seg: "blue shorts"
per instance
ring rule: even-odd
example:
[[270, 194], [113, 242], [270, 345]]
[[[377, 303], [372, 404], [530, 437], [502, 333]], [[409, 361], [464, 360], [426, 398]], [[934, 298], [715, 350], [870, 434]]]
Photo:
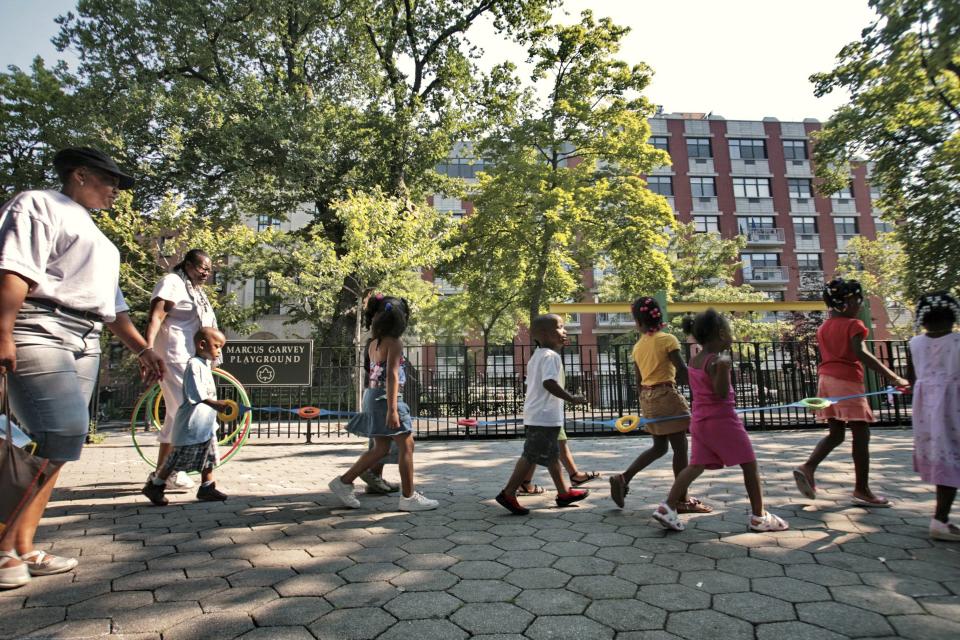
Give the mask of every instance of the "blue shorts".
[[11, 411], [24, 429], [37, 444], [36, 455], [58, 462], [78, 460], [89, 428], [89, 406], [97, 380], [100, 360], [100, 337], [103, 323], [83, 319], [24, 302], [15, 322], [13, 336], [16, 346], [16, 371], [7, 373]]

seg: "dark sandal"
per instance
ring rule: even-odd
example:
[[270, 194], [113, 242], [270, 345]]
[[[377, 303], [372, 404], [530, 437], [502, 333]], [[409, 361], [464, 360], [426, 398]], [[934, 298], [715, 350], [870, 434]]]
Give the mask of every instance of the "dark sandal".
[[697, 513], [709, 513], [713, 512], [713, 508], [696, 498], [689, 498], [689, 499], [679, 504], [676, 512], [682, 514]]
[[542, 486], [533, 483], [527, 482], [523, 482], [518, 488], [516, 493], [520, 495], [536, 495], [543, 494], [545, 490]]
[[590, 472], [579, 472], [585, 477], [579, 480], [572, 475], [570, 477], [571, 484], [575, 486], [579, 486], [584, 484], [590, 481], [600, 477], [600, 473], [595, 471]]

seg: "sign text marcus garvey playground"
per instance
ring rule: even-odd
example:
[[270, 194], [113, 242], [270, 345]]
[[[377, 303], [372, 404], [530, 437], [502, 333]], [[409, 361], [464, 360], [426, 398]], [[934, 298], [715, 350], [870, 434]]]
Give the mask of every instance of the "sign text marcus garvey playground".
[[223, 361], [221, 367], [236, 377], [243, 385], [310, 385], [312, 381], [312, 340], [278, 340], [276, 341], [231, 341], [225, 345], [222, 354]]

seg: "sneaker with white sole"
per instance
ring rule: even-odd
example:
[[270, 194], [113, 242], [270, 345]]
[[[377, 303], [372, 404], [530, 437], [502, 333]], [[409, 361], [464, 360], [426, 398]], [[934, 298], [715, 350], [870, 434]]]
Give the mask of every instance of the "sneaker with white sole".
[[945, 523], [934, 518], [930, 520], [929, 533], [930, 539], [945, 541], [960, 542], [960, 528], [954, 524], [949, 522]]
[[435, 509], [439, 506], [439, 502], [428, 498], [418, 492], [414, 492], [410, 497], [406, 497], [400, 496], [399, 501], [399, 511], [423, 511]]
[[194, 487], [195, 483], [186, 472], [182, 471], [178, 472], [167, 477], [166, 486], [167, 490], [174, 489], [190, 489]]
[[328, 483], [328, 487], [335, 496], [346, 506], [350, 508], [357, 509], [362, 506], [354, 493], [354, 487], [352, 483], [348, 484], [343, 483], [340, 476], [337, 476]]
[[395, 491], [399, 488], [388, 483], [380, 476], [375, 475], [372, 471], [365, 471], [358, 477], [367, 485], [365, 492], [369, 494], [381, 495], [385, 495]]

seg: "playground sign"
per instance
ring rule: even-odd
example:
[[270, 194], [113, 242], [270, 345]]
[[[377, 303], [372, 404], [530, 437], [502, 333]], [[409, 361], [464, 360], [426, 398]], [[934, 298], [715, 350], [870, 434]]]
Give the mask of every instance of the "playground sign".
[[312, 340], [254, 340], [250, 341], [229, 341], [223, 347], [221, 368], [229, 372], [245, 386], [284, 386], [297, 385], [308, 386], [312, 384], [313, 365]]

